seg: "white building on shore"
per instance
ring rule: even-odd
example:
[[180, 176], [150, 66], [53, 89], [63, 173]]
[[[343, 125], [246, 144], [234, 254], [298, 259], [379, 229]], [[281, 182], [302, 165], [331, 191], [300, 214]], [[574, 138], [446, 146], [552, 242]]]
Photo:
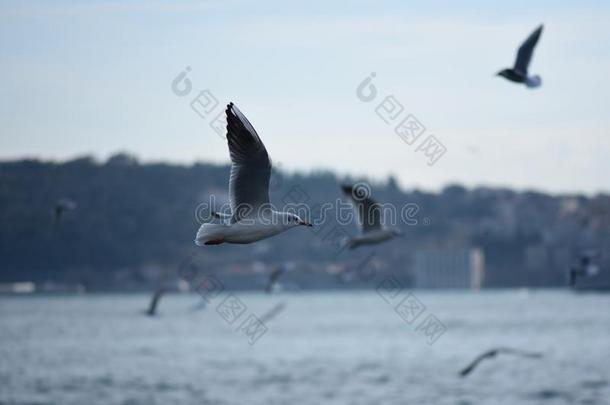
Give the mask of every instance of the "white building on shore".
[[415, 253], [414, 267], [415, 287], [420, 288], [474, 289], [480, 289], [483, 284], [485, 269], [484, 252], [478, 248], [467, 248], [465, 249], [456, 249], [422, 250]]

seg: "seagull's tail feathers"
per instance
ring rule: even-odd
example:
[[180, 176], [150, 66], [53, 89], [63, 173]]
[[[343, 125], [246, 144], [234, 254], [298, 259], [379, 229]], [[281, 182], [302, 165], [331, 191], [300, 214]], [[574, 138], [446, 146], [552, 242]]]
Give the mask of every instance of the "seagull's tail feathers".
[[342, 242], [342, 247], [347, 248], [351, 250], [356, 248], [361, 245], [361, 242], [359, 240], [346, 237]]
[[470, 365], [468, 366], [459, 372], [459, 376], [461, 377], [465, 377], [469, 374], [471, 373], [474, 368], [474, 366], [472, 365]]
[[535, 75], [533, 76], [527, 77], [525, 81], [525, 85], [529, 88], [535, 88], [540, 87], [542, 83], [542, 79], [539, 75]]
[[223, 239], [224, 230], [226, 230], [227, 226], [223, 224], [215, 223], [205, 223], [200, 226], [198, 231], [194, 242], [198, 246], [203, 246], [207, 244], [212, 244]]

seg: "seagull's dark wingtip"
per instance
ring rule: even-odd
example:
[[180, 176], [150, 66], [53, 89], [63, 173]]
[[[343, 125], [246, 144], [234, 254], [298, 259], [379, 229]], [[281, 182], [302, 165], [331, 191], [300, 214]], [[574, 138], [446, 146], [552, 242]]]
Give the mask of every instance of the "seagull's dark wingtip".
[[353, 189], [353, 186], [347, 184], [343, 184], [342, 186], [341, 184], [341, 188], [345, 194], [351, 194]]

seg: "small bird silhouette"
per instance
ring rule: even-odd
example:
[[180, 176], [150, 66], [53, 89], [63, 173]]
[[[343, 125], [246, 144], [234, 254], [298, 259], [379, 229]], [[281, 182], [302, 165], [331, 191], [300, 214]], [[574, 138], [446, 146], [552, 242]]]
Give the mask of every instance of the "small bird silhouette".
[[73, 201], [69, 199], [63, 198], [55, 203], [53, 210], [54, 224], [56, 227], [59, 226], [62, 217], [66, 211], [72, 211], [77, 208], [77, 204]]
[[540, 86], [542, 82], [541, 77], [537, 75], [531, 76], [528, 75], [528, 69], [533, 53], [535, 47], [541, 35], [543, 29], [543, 25], [540, 25], [525, 41], [518, 50], [514, 67], [504, 69], [496, 74], [505, 78], [510, 81], [524, 84], [529, 88], [535, 88]]
[[265, 290], [267, 294], [271, 294], [275, 288], [278, 283], [279, 278], [286, 272], [286, 268], [283, 266], [281, 266], [271, 272], [269, 276], [267, 285]]
[[166, 287], [163, 287], [156, 289], [152, 296], [150, 302], [149, 307], [145, 313], [149, 316], [155, 316], [157, 312], [157, 308], [160, 300], [164, 294], [170, 291], [171, 291], [171, 289]]
[[460, 371], [459, 376], [464, 377], [471, 373], [483, 360], [492, 358], [496, 357], [499, 353], [510, 354], [530, 358], [541, 358], [543, 354], [536, 352], [532, 352], [509, 348], [504, 348], [500, 347], [489, 350], [483, 353], [478, 356], [466, 367]]
[[571, 266], [569, 272], [569, 286], [574, 287], [576, 283], [576, 279], [579, 277], [583, 277], [592, 276], [598, 273], [599, 269], [597, 265], [592, 261], [597, 257], [599, 253], [595, 250], [583, 252], [581, 255], [579, 264]]

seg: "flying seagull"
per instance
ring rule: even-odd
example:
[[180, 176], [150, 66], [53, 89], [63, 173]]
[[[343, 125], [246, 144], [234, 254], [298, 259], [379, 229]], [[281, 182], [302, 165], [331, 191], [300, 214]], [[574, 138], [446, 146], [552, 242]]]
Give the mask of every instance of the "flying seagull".
[[465, 377], [473, 371], [483, 360], [492, 358], [496, 357], [499, 353], [510, 354], [530, 358], [538, 358], [542, 357], [542, 354], [537, 352], [532, 352], [509, 348], [500, 348], [502, 347], [489, 350], [481, 354], [474, 359], [468, 366], [461, 370], [459, 374], [461, 377]]
[[496, 74], [513, 82], [525, 84], [528, 88], [540, 87], [542, 81], [539, 75], [531, 76], [528, 75], [528, 69], [533, 53], [535, 47], [541, 35], [543, 29], [543, 25], [540, 25], [525, 41], [518, 50], [514, 68], [506, 68]]
[[62, 198], [56, 202], [53, 211], [54, 222], [55, 226], [59, 225], [62, 217], [66, 211], [72, 211], [76, 209], [77, 205], [74, 201], [64, 198]]
[[148, 310], [144, 313], [149, 316], [155, 316], [156, 314], [158, 304], [163, 295], [168, 292], [172, 290], [171, 289], [166, 287], [162, 287], [155, 290], [155, 291], [152, 296], [151, 299]]
[[247, 244], [276, 235], [298, 225], [313, 226], [295, 214], [287, 212], [279, 212], [272, 209], [269, 200], [269, 185], [271, 169], [271, 163], [266, 149], [254, 128], [243, 114], [234, 104], [230, 103], [226, 108], [227, 128], [227, 138], [231, 161], [231, 171], [229, 183], [229, 191], [231, 214], [217, 213], [218, 221], [205, 223], [199, 228], [195, 241], [197, 246], [210, 245], [216, 245], [224, 243]]
[[283, 266], [281, 266], [271, 272], [269, 276], [267, 285], [265, 290], [267, 294], [271, 294], [277, 285], [278, 283], [279, 278], [286, 272], [286, 268]]
[[348, 248], [353, 249], [362, 245], [366, 245], [377, 244], [403, 234], [395, 229], [384, 228], [381, 223], [381, 209], [378, 203], [369, 196], [370, 192], [364, 187], [347, 185], [343, 185], [342, 189], [345, 195], [349, 197], [359, 222], [360, 228], [360, 235], [354, 238], [349, 239], [346, 241]]
[[579, 265], [570, 267], [569, 276], [569, 284], [572, 288], [575, 286], [577, 277], [581, 277], [590, 276], [596, 275], [599, 271], [598, 267], [593, 261], [598, 255], [598, 251], [587, 251], [581, 254], [580, 261]]

